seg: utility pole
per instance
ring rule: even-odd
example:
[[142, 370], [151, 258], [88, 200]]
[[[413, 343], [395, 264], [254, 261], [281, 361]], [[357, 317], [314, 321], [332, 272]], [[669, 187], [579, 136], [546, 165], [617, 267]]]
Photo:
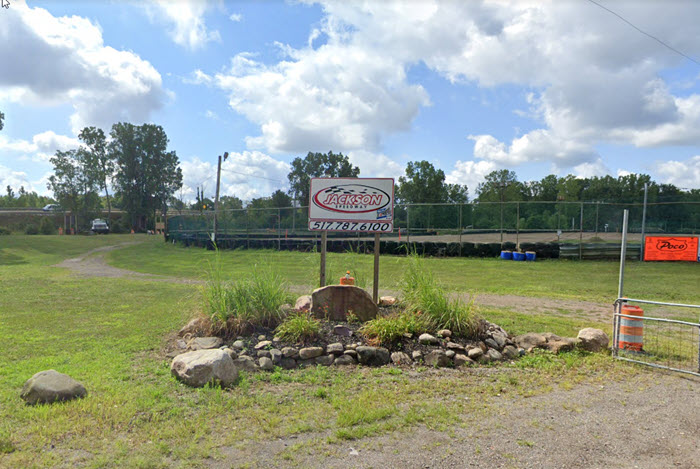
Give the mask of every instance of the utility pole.
[[[214, 211], [213, 232], [212, 241], [216, 242], [217, 226], [217, 220], [219, 204], [220, 186], [221, 167], [222, 161], [222, 156], [220, 155], [218, 156], [217, 177], [215, 199]], [[224, 162], [228, 156], [228, 152], [224, 152], [223, 158]]]

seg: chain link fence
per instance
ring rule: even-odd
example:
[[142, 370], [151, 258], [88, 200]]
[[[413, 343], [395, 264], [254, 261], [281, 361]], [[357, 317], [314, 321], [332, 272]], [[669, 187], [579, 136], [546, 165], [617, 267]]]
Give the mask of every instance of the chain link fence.
[[[577, 255], [576, 246], [584, 244], [620, 244], [621, 238], [622, 210], [630, 210], [629, 224], [630, 241], [639, 243], [641, 239], [643, 211], [643, 203], [630, 204], [594, 202], [480, 202], [460, 204], [397, 204], [395, 208], [393, 233], [382, 235], [382, 239], [392, 239], [411, 242], [459, 242], [513, 244], [519, 246], [523, 243], [558, 243], [569, 246], [568, 250]], [[211, 234], [214, 230], [214, 220], [216, 216], [216, 237], [277, 240], [302, 239], [314, 239], [319, 234], [308, 230], [308, 207], [283, 208], [249, 208], [230, 210], [191, 212], [170, 212], [166, 231], [174, 240], [186, 236]], [[646, 234], [700, 234], [700, 202], [647, 203], [645, 230]], [[328, 233], [331, 238], [363, 238], [363, 235], [347, 233]]]

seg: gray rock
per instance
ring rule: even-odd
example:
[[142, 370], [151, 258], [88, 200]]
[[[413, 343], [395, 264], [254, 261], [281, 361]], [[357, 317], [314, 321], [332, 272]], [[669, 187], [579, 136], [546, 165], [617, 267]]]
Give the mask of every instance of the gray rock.
[[315, 358], [323, 354], [323, 347], [306, 347], [299, 350], [299, 357], [304, 360]]
[[333, 329], [333, 334], [345, 337], [351, 337], [353, 333], [351, 329], [346, 326], [342, 325], [335, 325]]
[[243, 340], [236, 340], [232, 345], [233, 348], [239, 350], [241, 350], [245, 348], [245, 344]]
[[499, 345], [498, 344], [495, 340], [491, 338], [487, 338], [484, 342], [489, 348], [495, 349], [499, 349]]
[[297, 365], [302, 368], [311, 367], [317, 366], [316, 365], [316, 358], [311, 358], [309, 359], [303, 359], [297, 360]]
[[353, 349], [349, 349], [351, 350], [346, 350], [345, 349], [344, 354], [353, 357], [356, 361], [358, 357], [357, 351]]
[[398, 301], [396, 297], [390, 296], [381, 296], [379, 300], [379, 306], [388, 307], [386, 306], [391, 306], [395, 305]]
[[452, 336], [452, 332], [448, 329], [442, 329], [437, 332], [437, 334], [439, 337], [446, 338], [446, 339], [451, 337]]
[[438, 339], [430, 334], [424, 333], [419, 336], [419, 343], [423, 345], [435, 345], [439, 344], [439, 339]]
[[201, 337], [206, 335], [210, 332], [211, 326], [211, 322], [207, 317], [202, 316], [191, 319], [179, 332], [178, 335], [181, 337], [187, 336], [192, 337]]
[[456, 354], [453, 360], [456, 367], [474, 364], [475, 362], [467, 356], [463, 354]]
[[375, 318], [378, 312], [378, 307], [374, 302], [370, 294], [363, 289], [355, 286], [343, 285], [329, 285], [317, 289], [312, 292], [312, 302], [311, 311], [318, 318], [326, 318], [337, 321], [347, 321], [347, 312], [351, 312], [362, 321], [367, 321]]
[[503, 355], [508, 359], [514, 359], [518, 357], [520, 355], [517, 348], [512, 345], [508, 345], [504, 347], [503, 351]]
[[267, 340], [267, 337], [263, 334], [262, 334], [258, 336], [258, 341], [263, 341]]
[[20, 396], [26, 403], [31, 405], [66, 401], [87, 396], [87, 391], [83, 385], [69, 376], [51, 369], [51, 370], [42, 371], [35, 374], [24, 383]]
[[465, 347], [463, 345], [453, 342], [449, 341], [451, 342], [448, 342], [446, 347], [450, 350], [454, 350], [458, 352], [461, 351], [465, 351]]
[[488, 356], [490, 362], [491, 361], [499, 361], [503, 359], [503, 355], [498, 351], [494, 349], [489, 349], [486, 354], [485, 356]]
[[403, 352], [395, 352], [391, 354], [391, 360], [394, 364], [399, 365], [410, 365], [412, 362], [411, 358], [405, 353]]
[[547, 341], [545, 348], [556, 354], [565, 351], [570, 351], [574, 349], [577, 345], [579, 341], [573, 338], [561, 337], [552, 333], [545, 333], [544, 335]]
[[363, 344], [352, 343], [354, 344], [348, 344], [346, 347], [346, 349], [351, 350], [356, 350], [357, 347]]
[[356, 359], [352, 356], [347, 354], [344, 354], [339, 356], [334, 360], [333, 365], [336, 366], [352, 365], [356, 365], [357, 363]]
[[535, 348], [546, 348], [547, 340], [544, 334], [536, 333], [527, 333], [518, 336], [514, 338], [516, 345], [524, 349], [528, 352], [530, 352]]
[[316, 363], [323, 366], [329, 366], [333, 364], [335, 359], [335, 355], [331, 354], [327, 354], [329, 355], [323, 355], [315, 358]]
[[451, 362], [443, 350], [433, 350], [426, 355], [424, 360], [426, 365], [436, 367], [444, 367], [449, 366]]
[[499, 331], [494, 331], [491, 336], [492, 338], [496, 343], [499, 350], [502, 350], [505, 346], [507, 342], [507, 335]]
[[238, 368], [235, 363], [241, 358], [234, 360], [225, 352], [219, 349], [207, 349], [188, 352], [177, 356], [171, 362], [171, 371], [174, 376], [181, 381], [186, 384], [193, 387], [201, 387], [207, 385], [220, 385], [224, 387], [232, 385], [238, 377]]
[[257, 353], [257, 357], [259, 358], [264, 357], [271, 358], [271, 354], [269, 350], [258, 350]]
[[598, 352], [607, 349], [609, 341], [609, 339], [606, 333], [599, 329], [591, 328], [585, 328], [580, 330], [577, 337], [580, 342], [580, 347], [584, 350], [592, 352]]
[[282, 352], [278, 349], [272, 349], [268, 352], [270, 353], [270, 357], [274, 365], [280, 365], [280, 364], [282, 357]]
[[420, 360], [423, 356], [422, 352], [418, 351], [413, 351], [411, 356], [414, 361]]
[[342, 343], [332, 343], [334, 344], [329, 344], [326, 348], [326, 352], [338, 355], [343, 354], [344, 350], [344, 347]]
[[281, 342], [282, 339], [280, 337], [276, 336], [274, 336], [272, 340], [273, 343], [276, 344], [280, 342]]
[[275, 366], [273, 363], [271, 358], [267, 357], [261, 357], [259, 360], [259, 365], [262, 370], [270, 371], [274, 370]]
[[223, 344], [223, 340], [218, 337], [196, 337], [188, 342], [188, 349], [192, 351], [198, 350], [215, 349], [221, 347]]
[[232, 361], [238, 369], [243, 369], [247, 371], [257, 371], [257, 366], [254, 359], [249, 356], [240, 356], [236, 359]]
[[280, 366], [283, 368], [288, 370], [297, 368], [297, 363], [295, 359], [291, 358], [282, 358], [280, 362]]
[[472, 348], [467, 352], [468, 358], [469, 358], [473, 360], [478, 360], [484, 353], [480, 347], [474, 347], [476, 348]]
[[356, 350], [361, 364], [369, 366], [382, 366], [390, 363], [391, 359], [389, 351], [385, 348], [381, 347], [358, 346]]
[[255, 350], [260, 350], [265, 348], [266, 347], [272, 346], [272, 342], [268, 340], [265, 340], [258, 342], [254, 347]]
[[312, 299], [311, 295], [304, 295], [299, 297], [296, 301], [294, 306], [294, 310], [299, 311], [311, 311]]
[[226, 347], [221, 349], [233, 359], [235, 359], [237, 358], [237, 354], [233, 349]]
[[453, 350], [447, 350], [445, 353], [446, 356], [451, 359], [456, 355], [456, 352]]
[[299, 355], [299, 350], [293, 347], [283, 347], [281, 351], [284, 358], [297, 358]]

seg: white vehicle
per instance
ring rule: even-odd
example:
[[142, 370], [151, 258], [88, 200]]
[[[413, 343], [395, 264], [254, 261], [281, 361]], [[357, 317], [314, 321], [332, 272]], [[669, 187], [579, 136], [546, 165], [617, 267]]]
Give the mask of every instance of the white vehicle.
[[109, 227], [106, 221], [101, 219], [94, 219], [92, 222], [91, 227], [91, 231], [95, 233], [101, 234], [105, 234], [109, 233]]

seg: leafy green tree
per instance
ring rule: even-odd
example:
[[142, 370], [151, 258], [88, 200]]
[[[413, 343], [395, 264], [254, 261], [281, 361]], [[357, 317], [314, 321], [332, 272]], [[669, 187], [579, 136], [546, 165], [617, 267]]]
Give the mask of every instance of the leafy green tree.
[[110, 134], [112, 140], [108, 146], [108, 154], [115, 164], [114, 186], [123, 202], [123, 207], [130, 216], [132, 225], [139, 229], [146, 229], [147, 220], [154, 219], [157, 210], [161, 210], [163, 214], [167, 213], [167, 201], [182, 185], [182, 172], [179, 166], [179, 161], [175, 151], [168, 151], [168, 138], [162, 127], [154, 124], [145, 124], [138, 126], [128, 123], [113, 124]]
[[303, 205], [309, 204], [310, 179], [313, 177], [358, 177], [360, 169], [352, 165], [347, 157], [341, 153], [335, 154], [331, 151], [327, 153], [315, 153], [309, 152], [305, 158], [296, 157], [291, 163], [292, 169], [288, 175], [290, 186], [289, 194]]
[[111, 156], [107, 151], [106, 137], [102, 129], [94, 127], [86, 127], [80, 132], [79, 138], [87, 147], [81, 148], [86, 169], [89, 177], [98, 182], [100, 188], [104, 191], [106, 199], [108, 211], [108, 220], [111, 220], [111, 203], [108, 188], [108, 183], [114, 172], [114, 161]]
[[443, 171], [434, 167], [430, 162], [424, 160], [417, 162], [409, 162], [405, 170], [405, 175], [399, 178], [399, 185], [396, 191], [397, 199], [402, 203], [407, 203], [411, 204], [420, 203], [465, 203], [468, 199], [468, 190], [466, 186], [454, 184], [445, 184], [445, 175]]
[[219, 206], [220, 210], [228, 210], [243, 209], [243, 203], [241, 199], [235, 196], [221, 196], [219, 202]]
[[[58, 151], [50, 160], [54, 167], [54, 173], [49, 179], [47, 186], [54, 194], [55, 199], [66, 209], [78, 215], [84, 226], [94, 214], [99, 213], [100, 201], [97, 192], [97, 184], [86, 169], [86, 162], [84, 158], [84, 153], [76, 149], [65, 151]], [[80, 227], [76, 226], [76, 230]]]

